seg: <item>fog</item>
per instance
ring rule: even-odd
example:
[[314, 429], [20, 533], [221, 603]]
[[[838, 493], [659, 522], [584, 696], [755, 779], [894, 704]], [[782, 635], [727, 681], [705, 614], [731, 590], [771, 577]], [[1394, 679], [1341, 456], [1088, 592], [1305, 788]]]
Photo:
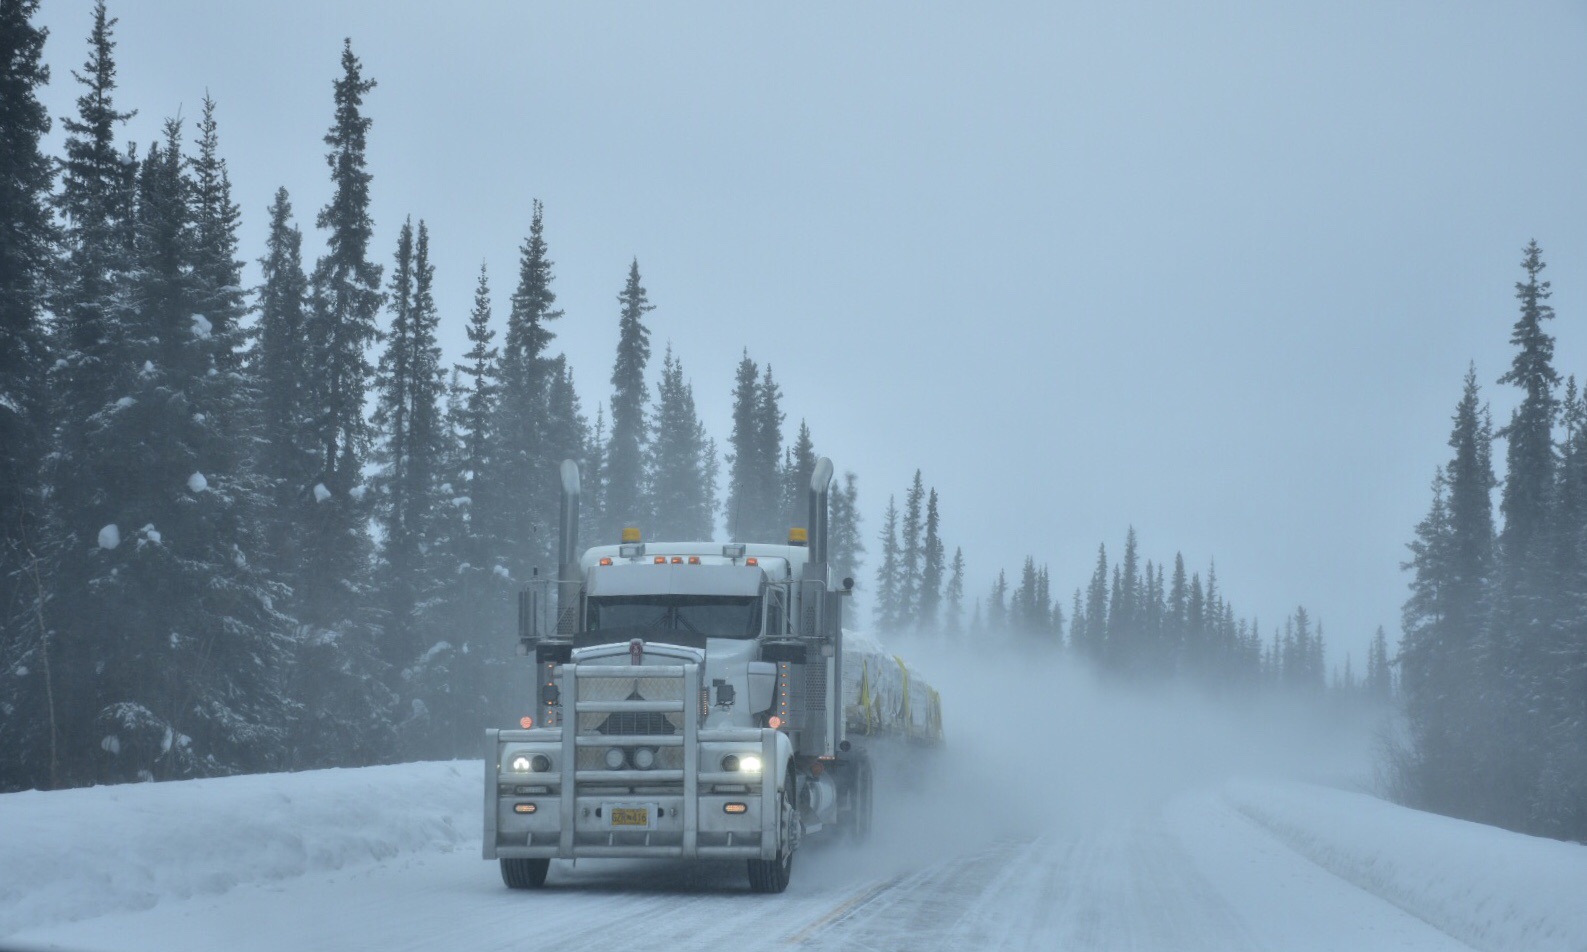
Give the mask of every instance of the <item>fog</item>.
[[[1326, 697], [1298, 698], [1272, 693], [1215, 698], [1183, 685], [1126, 683], [1101, 677], [1066, 656], [1005, 646], [984, 653], [900, 639], [891, 647], [941, 692], [945, 744], [937, 749], [875, 744], [877, 788], [872, 848], [843, 852], [839, 865], [858, 876], [895, 875], [1012, 842], [1046, 836], [1064, 840], [1101, 827], [1147, 820], [1177, 795], [1205, 790], [1231, 779], [1288, 779], [1366, 791], [1375, 788], [1383, 718], [1356, 705], [1331, 705]], [[830, 863], [819, 849], [807, 861]]]

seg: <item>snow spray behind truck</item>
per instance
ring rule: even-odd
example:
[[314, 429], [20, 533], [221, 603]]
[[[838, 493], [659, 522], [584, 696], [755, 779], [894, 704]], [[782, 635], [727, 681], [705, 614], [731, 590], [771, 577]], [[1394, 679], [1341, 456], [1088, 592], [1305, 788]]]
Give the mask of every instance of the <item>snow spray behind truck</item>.
[[872, 815], [873, 768], [867, 747], [881, 741], [939, 745], [942, 735], [938, 694], [903, 663], [867, 641], [845, 645], [843, 610], [854, 580], [834, 580], [829, 562], [828, 495], [834, 467], [822, 457], [811, 475], [807, 526], [790, 529], [788, 544], [643, 541], [637, 528], [624, 529], [622, 543], [578, 552], [579, 470], [573, 461], [563, 461], [558, 576], [533, 580], [520, 597], [520, 653], [533, 660], [537, 686], [532, 710], [515, 730], [487, 730], [483, 858], [499, 860], [502, 879], [511, 888], [540, 888], [552, 858], [634, 857], [745, 860], [752, 890], [778, 894], [788, 885], [794, 854], [805, 836], [866, 836]]

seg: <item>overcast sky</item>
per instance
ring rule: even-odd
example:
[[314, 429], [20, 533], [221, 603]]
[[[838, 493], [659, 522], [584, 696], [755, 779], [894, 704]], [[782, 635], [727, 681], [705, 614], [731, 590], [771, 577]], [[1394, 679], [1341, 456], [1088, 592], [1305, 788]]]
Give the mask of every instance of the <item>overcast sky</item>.
[[[205, 90], [214, 97], [250, 262], [261, 254], [273, 190], [289, 188], [311, 263], [323, 245], [312, 219], [330, 193], [323, 151], [344, 35], [379, 85], [368, 98], [376, 261], [388, 267], [404, 215], [429, 222], [448, 358], [459, 359], [479, 262], [488, 261], [502, 321], [533, 199], [542, 199], [563, 319], [556, 328], [592, 417], [611, 373], [621, 282], [636, 255], [653, 303], [654, 377], [669, 339], [682, 361], [709, 429], [726, 445], [733, 368], [743, 349], [776, 369], [792, 431], [806, 418], [821, 452], [858, 474], [873, 568], [883, 507], [919, 467], [941, 494], [947, 545], [965, 547], [972, 596], [1033, 553], [1064, 596], [1087, 579], [1100, 541], [1116, 556], [1132, 523], [1147, 556], [1216, 564], [1227, 597], [1270, 629], [1299, 602], [1325, 623], [1335, 664], [1348, 648], [1360, 672], [1365, 641], [1378, 623], [1397, 636], [1406, 540], [1425, 511], [1468, 359], [1502, 423], [1514, 400], [1493, 382], [1506, 369], [1522, 245], [1536, 237], [1550, 267], [1561, 373], [1587, 373], [1587, 113], [1587, 5], [1576, 3], [933, 3], [667, 4], [345, 0], [256, 4], [116, 0], [120, 107], [140, 110], [123, 137], [150, 142], [166, 116], [197, 117]], [[51, 115], [70, 115], [91, 18], [91, 0], [44, 0]]]

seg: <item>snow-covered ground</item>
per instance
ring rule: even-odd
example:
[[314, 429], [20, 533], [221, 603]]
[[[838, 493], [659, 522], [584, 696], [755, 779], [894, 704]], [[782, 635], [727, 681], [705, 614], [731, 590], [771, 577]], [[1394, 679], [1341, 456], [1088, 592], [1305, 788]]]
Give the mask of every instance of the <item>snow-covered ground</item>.
[[1587, 949], [1587, 847], [1536, 839], [1412, 811], [1357, 793], [1295, 782], [1233, 781], [1188, 789], [1107, 815], [977, 842], [939, 806], [898, 797], [882, 821], [875, 850], [811, 849], [801, 854], [789, 893], [773, 897], [749, 894], [739, 865], [608, 863], [555, 864], [546, 892], [509, 892], [478, 854], [481, 775], [472, 763], [421, 764], [0, 796], [0, 945], [30, 949], [406, 949], [810, 947], [912, 949]]
[[1587, 846], [1546, 841], [1411, 811], [1357, 792], [1373, 771], [1374, 718], [1267, 698], [1210, 700], [1166, 685], [1128, 688], [1026, 653], [962, 655], [913, 644], [904, 653], [942, 693], [947, 744], [930, 755], [915, 749], [878, 762], [877, 823], [868, 847], [802, 847], [785, 895], [752, 895], [739, 863], [556, 862], [544, 892], [509, 891], [480, 853], [483, 767], [476, 762], [432, 763], [0, 796], [0, 948], [260, 952], [284, 949], [564, 949], [765, 950], [795, 946], [844, 949], [1445, 950], [1587, 950]]

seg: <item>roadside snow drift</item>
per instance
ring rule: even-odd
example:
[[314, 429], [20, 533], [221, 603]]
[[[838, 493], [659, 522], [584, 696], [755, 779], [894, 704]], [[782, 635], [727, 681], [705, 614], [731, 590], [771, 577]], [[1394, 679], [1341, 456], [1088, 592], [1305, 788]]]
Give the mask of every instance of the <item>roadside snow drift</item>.
[[37, 926], [78, 920], [200, 895], [222, 893], [239, 884], [286, 879], [312, 872], [385, 861], [402, 854], [478, 847], [482, 772], [469, 762], [416, 764], [99, 787], [49, 792], [34, 791], [0, 795], [0, 937]]
[[1291, 783], [1230, 782], [1224, 794], [1233, 806], [1304, 856], [1352, 884], [1377, 895], [1460, 940], [1482, 949], [1578, 952], [1587, 948], [1587, 846], [1516, 834], [1496, 828], [1403, 808], [1366, 795]]

